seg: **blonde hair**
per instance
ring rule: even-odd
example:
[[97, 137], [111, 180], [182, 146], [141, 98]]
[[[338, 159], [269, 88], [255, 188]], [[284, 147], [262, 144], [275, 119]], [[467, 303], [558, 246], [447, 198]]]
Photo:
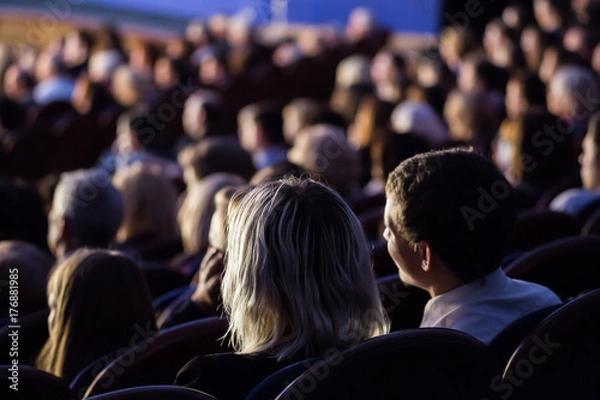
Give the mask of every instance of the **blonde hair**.
[[289, 152], [288, 157], [291, 162], [300, 166], [310, 173], [315, 174], [331, 187], [344, 196], [349, 195], [358, 184], [360, 169], [360, 163], [358, 149], [349, 143], [342, 130], [333, 126], [323, 125], [317, 125], [301, 131], [297, 137], [293, 147]]
[[146, 234], [152, 234], [159, 238], [167, 238], [176, 235], [178, 230], [176, 215], [177, 194], [174, 185], [161, 173], [139, 163], [138, 163], [117, 172], [113, 179], [114, 186], [123, 194], [125, 206], [125, 215], [117, 236], [120, 241], [125, 241], [137, 235]]
[[343, 349], [357, 342], [388, 332], [389, 326], [379, 298], [372, 270], [368, 244], [358, 220], [349, 207], [337, 193], [316, 181], [288, 178], [260, 185], [251, 190], [238, 192], [232, 199], [229, 206], [225, 273], [222, 282], [223, 305], [230, 318], [229, 332], [232, 345], [240, 353], [266, 353], [282, 359], [298, 356], [307, 358], [322, 355], [330, 348]]
[[242, 178], [236, 175], [227, 173], [214, 173], [192, 184], [188, 188], [187, 195], [179, 211], [177, 218], [179, 223], [184, 251], [188, 254], [201, 254], [207, 249], [211, 218], [215, 210], [214, 196], [221, 189], [227, 186], [236, 185], [242, 185], [247, 182]]

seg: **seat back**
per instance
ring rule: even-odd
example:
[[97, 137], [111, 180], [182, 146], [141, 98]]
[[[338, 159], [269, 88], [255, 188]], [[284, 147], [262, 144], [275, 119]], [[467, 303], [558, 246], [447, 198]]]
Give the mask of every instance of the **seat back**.
[[117, 356], [117, 352], [114, 351], [101, 357], [91, 363], [82, 369], [77, 375], [69, 384], [70, 389], [76, 396], [76, 400], [82, 399], [90, 386], [98, 374], [114, 360]]
[[86, 396], [96, 395], [116, 390], [137, 386], [170, 384], [174, 382], [178, 372], [188, 361], [196, 356], [231, 351], [230, 347], [220, 339], [226, 334], [228, 324], [226, 318], [212, 317], [180, 325], [161, 332], [130, 349], [118, 352], [117, 358], [98, 374], [87, 391]]
[[510, 252], [516, 252], [527, 251], [544, 244], [566, 237], [578, 235], [581, 229], [581, 225], [575, 217], [562, 213], [548, 210], [540, 211], [531, 210], [519, 213], [517, 218], [510, 248]]
[[588, 218], [581, 231], [582, 235], [600, 235], [600, 208], [596, 211]]
[[[42, 348], [48, 338], [48, 325], [47, 321], [49, 313], [49, 309], [44, 309], [19, 317], [18, 321], [19, 325], [19, 365], [33, 365], [35, 358]], [[13, 331], [10, 324], [0, 327], [0, 364], [9, 364], [13, 361], [9, 354], [12, 342], [12, 337], [8, 335]]]
[[284, 390], [288, 385], [302, 374], [309, 368], [321, 361], [321, 358], [311, 358], [313, 359], [304, 360], [290, 365], [272, 374], [266, 378], [258, 385], [246, 396], [245, 400], [271, 400], [276, 398], [278, 394]]
[[548, 243], [522, 255], [505, 268], [505, 272], [509, 277], [534, 282], [548, 287], [564, 299], [575, 296], [589, 289], [600, 288], [600, 237], [592, 236], [585, 237], [577, 236], [562, 239]]
[[416, 398], [421, 399], [480, 399], [486, 395], [489, 390], [489, 380], [497, 371], [497, 366], [491, 354], [485, 345], [468, 335], [459, 331], [437, 328], [422, 328], [405, 330], [373, 338], [345, 351], [337, 353], [332, 352], [321, 362], [312, 367], [290, 384], [277, 398], [278, 399], [366, 399]]
[[528, 335], [514, 353], [504, 372], [500, 393], [504, 398], [533, 400], [538, 399], [585, 399], [600, 398], [600, 343], [600, 290], [595, 290], [568, 303], [550, 315]]
[[562, 306], [560, 305], [554, 305], [531, 313], [515, 321], [508, 326], [501, 332], [490, 342], [489, 347], [500, 365], [506, 365], [513, 353], [525, 337], [543, 320]]
[[425, 306], [427, 302], [431, 297], [426, 291], [412, 286], [407, 286], [402, 283], [397, 273], [377, 280], [381, 300], [391, 322], [391, 331], [395, 331], [412, 328], [418, 328], [421, 322]]
[[14, 371], [16, 367], [11, 364], [7, 365], [0, 365], [0, 379], [2, 382], [0, 389], [0, 398], [5, 399], [24, 399], [47, 400], [71, 400], [75, 398], [69, 388], [67, 382], [53, 375], [29, 366], [18, 365], [18, 371]]
[[167, 399], [172, 400], [216, 400], [215, 397], [194, 389], [184, 387], [164, 385], [155, 385], [151, 386], [139, 387], [125, 389], [86, 398], [89, 400], [163, 400]]

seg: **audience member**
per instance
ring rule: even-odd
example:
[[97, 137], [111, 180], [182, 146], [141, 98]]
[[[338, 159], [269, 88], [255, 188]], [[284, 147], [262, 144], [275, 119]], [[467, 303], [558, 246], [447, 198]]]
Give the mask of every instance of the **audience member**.
[[247, 183], [244, 179], [236, 175], [229, 173], [218, 172], [210, 175], [188, 186], [186, 196], [178, 212], [178, 220], [181, 233], [184, 252], [188, 257], [175, 264], [174, 268], [188, 276], [192, 276], [198, 268], [199, 262], [208, 248], [209, 244], [209, 235], [211, 219], [215, 210], [214, 196], [221, 189], [227, 186], [234, 185], [241, 185]]
[[[230, 317], [229, 334], [236, 353], [199, 357], [189, 362], [179, 373], [175, 384], [199, 389], [223, 399], [241, 399], [265, 377], [289, 363], [313, 357], [323, 357], [334, 349], [341, 350], [366, 339], [387, 332], [388, 326], [376, 289], [367, 243], [359, 221], [341, 197], [327, 187], [310, 180], [300, 181], [290, 179], [264, 184], [235, 196], [229, 208], [226, 258], [227, 266], [223, 277], [222, 288], [224, 308]], [[230, 384], [232, 373], [237, 377], [235, 386]]]
[[357, 197], [360, 168], [360, 163], [357, 149], [350, 144], [341, 130], [327, 125], [317, 125], [301, 132], [298, 136], [293, 147], [289, 150], [289, 161], [300, 166], [323, 181], [349, 201]]
[[[18, 275], [18, 285], [22, 290], [19, 291], [18, 306], [19, 315], [24, 316], [28, 314], [46, 308], [46, 285], [48, 276], [54, 261], [50, 255], [42, 251], [33, 245], [25, 242], [15, 241], [0, 241], [0, 270], [4, 278], [0, 282], [0, 298], [5, 304], [9, 305], [9, 281], [8, 277], [11, 275]], [[0, 313], [0, 321], [8, 322], [9, 314], [9, 308], [7, 305]], [[16, 269], [17, 273], [13, 272]]]
[[49, 338], [42, 349], [36, 361], [36, 367], [62, 378], [69, 382], [85, 367], [99, 358], [112, 352], [124, 349], [150, 338], [156, 330], [149, 289], [139, 268], [132, 260], [116, 252], [82, 249], [74, 253], [52, 270], [48, 284], [48, 304], [51, 312], [48, 320]]
[[79, 170], [62, 174], [54, 194], [52, 208], [48, 216], [48, 245], [55, 256], [60, 259], [82, 247], [88, 247], [107, 248], [113, 240], [123, 220], [124, 212], [124, 206], [123, 197], [116, 188], [112, 185], [110, 176], [102, 170]]
[[142, 253], [150, 247], [178, 236], [177, 215], [177, 195], [174, 185], [161, 172], [139, 163], [115, 173], [113, 184], [122, 194], [124, 201], [124, 218], [115, 238], [121, 251], [128, 249]]
[[257, 169], [261, 169], [276, 163], [287, 160], [287, 146], [285, 142], [283, 130], [283, 119], [281, 109], [271, 104], [263, 104], [248, 105], [239, 112], [239, 133], [240, 143], [245, 150], [252, 154], [253, 160]]
[[37, 104], [44, 105], [56, 101], [70, 101], [74, 86], [74, 81], [66, 74], [66, 70], [61, 58], [60, 54], [54, 54], [47, 52], [43, 52], [39, 57], [36, 64], [35, 76], [38, 83], [33, 90], [33, 99]]
[[178, 159], [180, 165], [183, 170], [183, 174], [185, 182], [189, 186], [211, 174], [219, 172], [231, 173], [242, 177], [248, 181], [256, 171], [250, 154], [242, 148], [235, 138], [212, 137], [203, 139], [196, 144], [187, 147], [179, 154]]
[[550, 289], [533, 283], [515, 280], [507, 277], [499, 266], [511, 236], [516, 216], [514, 197], [509, 183], [489, 160], [474, 153], [461, 150], [449, 150], [418, 155], [401, 163], [389, 177], [386, 189], [387, 197], [385, 212], [385, 237], [388, 242], [388, 251], [398, 267], [401, 280], [406, 284], [416, 286], [428, 291], [432, 298], [426, 305], [421, 327], [440, 327], [462, 330], [487, 344], [512, 322], [532, 312], [562, 302]]
[[588, 131], [583, 141], [583, 151], [579, 158], [581, 166], [580, 173], [583, 185], [582, 189], [571, 189], [566, 191], [555, 198], [550, 205], [550, 209], [567, 213], [579, 217], [584, 217], [592, 211], [591, 209], [600, 204], [600, 168], [600, 113], [596, 112], [591, 118], [589, 124]]

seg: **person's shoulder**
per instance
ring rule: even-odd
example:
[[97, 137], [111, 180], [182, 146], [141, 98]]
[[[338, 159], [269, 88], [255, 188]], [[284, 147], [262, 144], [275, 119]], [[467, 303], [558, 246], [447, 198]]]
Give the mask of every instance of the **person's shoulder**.
[[554, 211], [568, 212], [578, 207], [579, 204], [593, 198], [600, 197], [600, 192], [596, 191], [588, 190], [580, 188], [576, 188], [572, 189], [569, 189], [561, 193], [556, 197], [552, 201], [549, 208]]

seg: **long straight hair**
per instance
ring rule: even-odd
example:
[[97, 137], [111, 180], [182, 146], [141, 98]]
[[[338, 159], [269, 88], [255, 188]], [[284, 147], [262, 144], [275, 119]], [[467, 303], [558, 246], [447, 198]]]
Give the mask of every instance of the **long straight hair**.
[[156, 328], [149, 289], [140, 270], [132, 260], [118, 253], [109, 251], [81, 249], [77, 251], [71, 256], [52, 270], [48, 285], [48, 295], [54, 294], [56, 301], [53, 322], [49, 328], [49, 338], [43, 347], [36, 361], [36, 367], [68, 380], [72, 380], [82, 368], [109, 352], [138, 343], [156, 332]]

